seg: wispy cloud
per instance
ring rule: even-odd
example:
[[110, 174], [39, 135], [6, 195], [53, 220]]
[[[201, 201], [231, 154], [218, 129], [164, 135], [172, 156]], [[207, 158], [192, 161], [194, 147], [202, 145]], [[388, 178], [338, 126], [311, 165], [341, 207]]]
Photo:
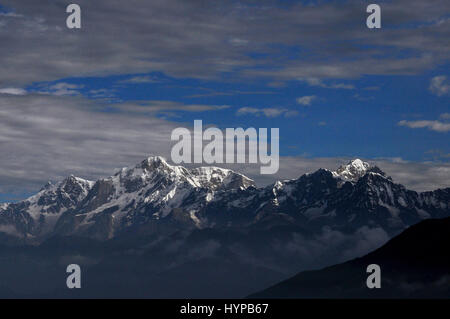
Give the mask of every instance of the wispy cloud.
[[305, 106], [310, 106], [312, 103], [317, 97], [314, 95], [310, 96], [305, 96], [297, 98], [296, 101], [299, 104]]
[[[162, 73], [176, 77], [217, 79], [223, 74], [230, 74], [237, 79], [245, 79], [249, 76], [266, 78], [275, 83], [303, 78], [321, 79], [321, 82], [308, 81], [313, 85], [339, 89], [351, 89], [352, 85], [337, 79], [353, 79], [368, 74], [416, 74], [448, 60], [448, 19], [443, 19], [450, 8], [449, 0], [437, 0], [425, 3], [420, 0], [402, 0], [384, 3], [384, 25], [392, 26], [376, 34], [361, 27], [361, 5], [359, 1], [333, 2], [325, 1], [313, 6], [300, 2], [282, 6], [270, 2], [266, 5], [257, 6], [229, 1], [219, 4], [214, 2], [175, 0], [162, 2], [152, 1], [124, 6], [123, 2], [110, 0], [84, 1], [80, 4], [88, 17], [89, 24], [68, 36], [61, 15], [61, 6], [42, 0], [37, 10], [36, 0], [3, 0], [2, 4], [13, 9], [22, 18], [14, 18], [8, 13], [1, 15], [0, 42], [8, 44], [8, 50], [0, 50], [0, 61], [8, 61], [2, 65], [0, 81], [10, 86], [22, 86], [39, 81], [51, 81], [74, 76]], [[274, 46], [291, 48], [302, 47], [306, 54], [300, 59], [282, 59]], [[130, 80], [134, 83], [154, 80], [143, 77]], [[149, 19], [148, 12], [159, 12], [160, 16]], [[396, 53], [405, 52], [408, 57]], [[28, 50], [31, 43], [34, 50]]]
[[178, 124], [147, 115], [130, 112], [116, 113], [101, 112], [105, 105], [81, 96], [59, 96], [43, 94], [29, 94], [27, 95], [0, 95], [0, 163], [0, 193], [8, 193], [36, 191], [48, 180], [59, 180], [70, 174], [92, 179], [111, 175], [116, 168], [131, 165], [140, 161], [151, 154], [166, 156], [170, 154], [170, 133]]
[[275, 94], [274, 92], [268, 91], [244, 91], [234, 90], [232, 91], [212, 91], [205, 93], [195, 94], [187, 96], [189, 98], [200, 98], [205, 97], [224, 96], [247, 95], [266, 95]]
[[72, 84], [70, 83], [60, 82], [55, 84], [49, 85], [44, 84], [39, 87], [36, 91], [37, 93], [54, 95], [57, 96], [69, 96], [80, 95], [80, 94], [79, 90], [83, 88], [85, 86], [81, 85]]
[[148, 101], [129, 102], [111, 105], [112, 108], [122, 111], [136, 113], [154, 113], [170, 111], [200, 112], [209, 111], [214, 111], [223, 110], [231, 107], [228, 105], [219, 105], [197, 104], [186, 104], [178, 102], [173, 101], [153, 100]]
[[162, 82], [161, 80], [153, 76], [136, 76], [123, 80], [119, 81], [118, 83], [130, 83], [134, 84], [149, 83], [158, 83]]
[[312, 86], [316, 86], [324, 88], [337, 89], [344, 89], [351, 90], [355, 88], [354, 85], [350, 84], [342, 83], [334, 83], [328, 84], [324, 83], [324, 81], [318, 78], [301, 78], [298, 80], [305, 82], [309, 85]]
[[277, 117], [282, 115], [286, 117], [292, 117], [298, 115], [298, 112], [294, 110], [290, 110], [285, 108], [261, 108], [247, 107], [243, 107], [239, 109], [238, 109], [236, 113], [238, 115], [242, 115], [249, 114], [257, 116], [261, 116], [262, 115], [271, 118]]
[[22, 18], [23, 16], [23, 15], [15, 13], [16, 12], [0, 12], [0, 17], [15, 18]]
[[27, 94], [26, 90], [19, 88], [0, 88], [0, 94], [17, 95], [23, 95]]
[[450, 131], [450, 123], [447, 123], [435, 120], [425, 120], [411, 121], [403, 120], [397, 123], [399, 124], [397, 125], [404, 126], [415, 129], [421, 128], [425, 128], [438, 132], [446, 132]]
[[432, 93], [438, 96], [442, 96], [450, 93], [450, 82], [448, 81], [446, 76], [437, 76], [432, 78], [430, 84], [429, 88]]
[[96, 89], [94, 90], [90, 90], [89, 93], [90, 97], [95, 98], [113, 98], [115, 95], [115, 90], [113, 89]]

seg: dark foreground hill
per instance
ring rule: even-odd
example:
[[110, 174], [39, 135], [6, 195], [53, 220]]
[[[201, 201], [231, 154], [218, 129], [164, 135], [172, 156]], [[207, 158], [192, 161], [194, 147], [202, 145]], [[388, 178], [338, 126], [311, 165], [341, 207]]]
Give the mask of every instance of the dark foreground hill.
[[[249, 298], [450, 298], [450, 218], [443, 219], [431, 219], [412, 226], [380, 248], [363, 257], [319, 270], [302, 272], [289, 279], [260, 292], [253, 294]], [[378, 264], [381, 268], [381, 289], [369, 289], [366, 284], [367, 276], [366, 269], [369, 264]]]

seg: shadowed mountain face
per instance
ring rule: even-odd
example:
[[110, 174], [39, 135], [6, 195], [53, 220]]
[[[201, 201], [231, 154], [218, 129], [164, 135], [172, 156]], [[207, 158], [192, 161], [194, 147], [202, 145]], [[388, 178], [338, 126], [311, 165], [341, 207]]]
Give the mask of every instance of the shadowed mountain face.
[[379, 169], [359, 160], [354, 160], [334, 171], [322, 169], [292, 180], [277, 182], [267, 187], [257, 188], [249, 178], [230, 170], [213, 167], [191, 169], [170, 165], [162, 157], [150, 157], [134, 167], [124, 168], [112, 176], [93, 182], [71, 176], [56, 185], [47, 184], [38, 194], [22, 202], [0, 206], [0, 283], [0, 291], [7, 295], [12, 291], [22, 296], [67, 296], [65, 267], [71, 263], [79, 264], [83, 270], [86, 284], [79, 294], [84, 297], [242, 297], [271, 285], [302, 270], [317, 268], [358, 257], [382, 245], [391, 237], [424, 219], [450, 216], [450, 188], [422, 193], [415, 192], [395, 183]]
[[[440, 219], [433, 219], [424, 221], [411, 227], [391, 240], [387, 244], [367, 255], [341, 264], [314, 271], [306, 271], [263, 291], [249, 296], [253, 298], [450, 298], [450, 218]], [[381, 267], [381, 289], [368, 289], [365, 281], [369, 275], [366, 271], [367, 265], [376, 264]]]

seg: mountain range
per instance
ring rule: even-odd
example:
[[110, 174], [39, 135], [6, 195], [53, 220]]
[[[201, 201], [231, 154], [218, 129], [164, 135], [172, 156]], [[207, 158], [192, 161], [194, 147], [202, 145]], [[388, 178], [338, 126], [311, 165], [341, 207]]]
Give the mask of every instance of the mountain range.
[[356, 159], [334, 171], [322, 169], [293, 180], [279, 181], [267, 187], [257, 188], [251, 179], [234, 171], [215, 167], [203, 167], [192, 169], [170, 165], [161, 157], [150, 157], [133, 167], [124, 168], [112, 176], [94, 182], [71, 176], [56, 184], [48, 183], [35, 195], [21, 202], [3, 205], [0, 209], [0, 223], [3, 233], [30, 241], [39, 241], [53, 235], [78, 235], [104, 240], [110, 239], [126, 232], [150, 225], [162, 224], [179, 228], [249, 227], [259, 225], [279, 223], [303, 226], [312, 231], [326, 226], [342, 230], [353, 230], [362, 226], [381, 227], [392, 235], [426, 218], [440, 218], [449, 215], [450, 188], [428, 192], [416, 193], [395, 182], [377, 167]]
[[[410, 226], [430, 218], [442, 218], [450, 216], [450, 188], [418, 193], [396, 183], [379, 168], [357, 159], [353, 160], [334, 171], [321, 169], [292, 180], [278, 181], [265, 187], [257, 187], [251, 179], [231, 170], [215, 167], [188, 168], [171, 165], [163, 157], [155, 156], [146, 159], [137, 165], [119, 170], [114, 175], [94, 182], [71, 176], [56, 184], [48, 183], [35, 195], [21, 202], [0, 205], [0, 280], [3, 284], [0, 294], [8, 295], [15, 294], [33, 296], [66, 296], [68, 292], [59, 276], [65, 276], [64, 264], [77, 263], [87, 270], [88, 289], [82, 289], [83, 297], [236, 297], [243, 297], [289, 277], [302, 270], [319, 268], [361, 256], [377, 248]], [[42, 276], [38, 278], [32, 272], [26, 273], [31, 264]], [[47, 279], [30, 288], [29, 281], [36, 281]]]

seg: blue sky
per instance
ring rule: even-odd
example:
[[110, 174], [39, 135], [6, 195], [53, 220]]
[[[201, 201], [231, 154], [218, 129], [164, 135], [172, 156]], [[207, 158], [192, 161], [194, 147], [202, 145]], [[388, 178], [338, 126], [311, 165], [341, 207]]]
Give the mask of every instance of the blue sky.
[[[177, 126], [192, 126], [195, 119], [223, 128], [232, 127], [280, 128], [280, 172], [265, 183], [281, 178], [291, 178], [319, 167], [335, 169], [338, 164], [351, 158], [359, 157], [378, 164], [405, 185], [420, 190], [447, 186], [450, 179], [449, 107], [450, 87], [449, 61], [450, 3], [445, 0], [430, 3], [417, 0], [379, 1], [382, 11], [382, 29], [370, 30], [365, 25], [367, 0], [335, 1], [193, 1], [177, 0], [131, 1], [126, 5], [120, 0], [77, 1], [82, 9], [82, 29], [76, 30], [65, 27], [67, 2], [63, 1], [0, 0], [0, 59], [3, 68], [0, 79], [0, 202], [23, 198], [39, 189], [47, 180], [58, 181], [71, 173], [91, 180], [112, 174], [116, 168], [134, 164], [151, 154], [168, 156], [170, 152], [170, 133]], [[246, 165], [236, 168], [256, 179], [261, 177]]]
[[[340, 81], [346, 88], [326, 88], [309, 84], [303, 81], [287, 81], [280, 87], [275, 87], [266, 81], [216, 81], [168, 77], [161, 73], [135, 74], [126, 74], [118, 76], [82, 78], [68, 78], [44, 84], [40, 83], [27, 87], [28, 91], [39, 91], [43, 85], [51, 87], [61, 83], [75, 86], [71, 94], [81, 94], [90, 99], [98, 100], [105, 105], [105, 112], [113, 112], [108, 107], [129, 101], [144, 104], [148, 101], [173, 101], [188, 105], [197, 104], [204, 105], [229, 106], [221, 110], [200, 112], [164, 111], [158, 112], [157, 116], [180, 123], [180, 126], [192, 126], [194, 119], [201, 119], [205, 125], [213, 125], [223, 129], [227, 127], [279, 127], [281, 131], [280, 155], [291, 156], [302, 155], [312, 157], [349, 157], [358, 156], [367, 158], [392, 157], [400, 157], [405, 160], [421, 161], [439, 158], [443, 161], [450, 153], [449, 133], [427, 129], [413, 129], [397, 124], [403, 120], [411, 121], [424, 120], [440, 120], [441, 115], [449, 112], [448, 98], [434, 95], [429, 87], [431, 78], [445, 73], [447, 67], [443, 66], [424, 74], [412, 76], [377, 76], [365, 75], [358, 79]], [[251, 113], [241, 114], [237, 111], [242, 108], [275, 109], [281, 113], [267, 116], [262, 113]], [[298, 104], [297, 98], [306, 97], [313, 97], [309, 105]], [[336, 79], [322, 83], [328, 86], [336, 84]]]

